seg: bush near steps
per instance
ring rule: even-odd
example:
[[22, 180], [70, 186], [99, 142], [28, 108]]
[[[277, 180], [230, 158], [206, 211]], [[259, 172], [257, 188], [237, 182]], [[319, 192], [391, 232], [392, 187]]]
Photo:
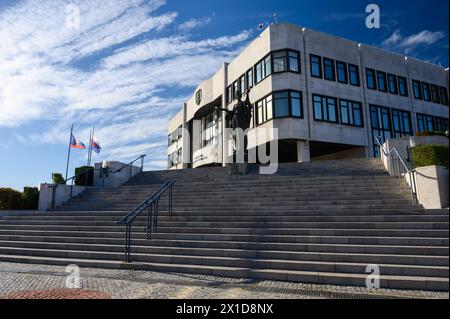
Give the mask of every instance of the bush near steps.
[[39, 196], [39, 192], [38, 188], [34, 187], [25, 187], [23, 192], [16, 191], [10, 188], [0, 188], [0, 210], [36, 210], [38, 207]]

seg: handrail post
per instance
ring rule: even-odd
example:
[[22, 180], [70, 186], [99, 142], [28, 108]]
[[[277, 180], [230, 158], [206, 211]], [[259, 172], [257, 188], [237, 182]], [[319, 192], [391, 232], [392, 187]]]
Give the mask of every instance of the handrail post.
[[146, 156], [142, 155], [141, 156], [141, 172], [143, 172], [144, 164], [144, 157]]

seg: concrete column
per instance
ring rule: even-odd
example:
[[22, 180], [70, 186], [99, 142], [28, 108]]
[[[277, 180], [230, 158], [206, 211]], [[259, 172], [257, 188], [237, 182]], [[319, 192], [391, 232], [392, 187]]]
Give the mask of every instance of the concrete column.
[[298, 162], [300, 163], [311, 162], [310, 155], [310, 148], [309, 141], [297, 141], [297, 150]]
[[[228, 139], [225, 133], [226, 127], [226, 122], [225, 118], [226, 116], [226, 112], [222, 110], [222, 144], [222, 166], [224, 167], [226, 166], [227, 152]], [[228, 63], [223, 63], [224, 75], [223, 91], [222, 98], [222, 108], [228, 108], [227, 102], [226, 99], [228, 80]]]
[[183, 120], [182, 124], [183, 130], [183, 137], [182, 135], [183, 142], [183, 146], [182, 144], [183, 149], [182, 151], [183, 169], [189, 168], [191, 155], [190, 142], [192, 137], [187, 134], [188, 127], [187, 122], [187, 103], [183, 103]]

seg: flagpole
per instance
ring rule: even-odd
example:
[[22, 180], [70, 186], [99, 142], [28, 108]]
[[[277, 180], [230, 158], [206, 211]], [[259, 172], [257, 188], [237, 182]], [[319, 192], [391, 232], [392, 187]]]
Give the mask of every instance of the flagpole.
[[73, 134], [73, 124], [72, 124], [70, 136], [69, 143], [68, 153], [67, 160], [66, 169], [65, 180], [67, 180], [68, 176], [69, 163], [71, 150], [71, 142]]
[[91, 145], [92, 137], [93, 133], [91, 128], [90, 132], [88, 149], [88, 153], [87, 166], [90, 166], [90, 164], [91, 158], [90, 160], [91, 154]]
[[90, 144], [89, 155], [89, 165], [87, 166], [90, 166], [92, 161], [92, 154], [93, 148], [92, 144], [95, 132], [95, 123], [92, 129], [92, 133], [91, 138], [89, 144]]

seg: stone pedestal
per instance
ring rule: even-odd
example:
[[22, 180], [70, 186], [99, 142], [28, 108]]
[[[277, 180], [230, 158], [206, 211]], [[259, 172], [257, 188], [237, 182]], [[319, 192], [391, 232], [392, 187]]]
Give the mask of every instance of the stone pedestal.
[[246, 163], [232, 163], [231, 165], [230, 163], [231, 169], [231, 174], [234, 175], [246, 175], [248, 171], [248, 164]]

